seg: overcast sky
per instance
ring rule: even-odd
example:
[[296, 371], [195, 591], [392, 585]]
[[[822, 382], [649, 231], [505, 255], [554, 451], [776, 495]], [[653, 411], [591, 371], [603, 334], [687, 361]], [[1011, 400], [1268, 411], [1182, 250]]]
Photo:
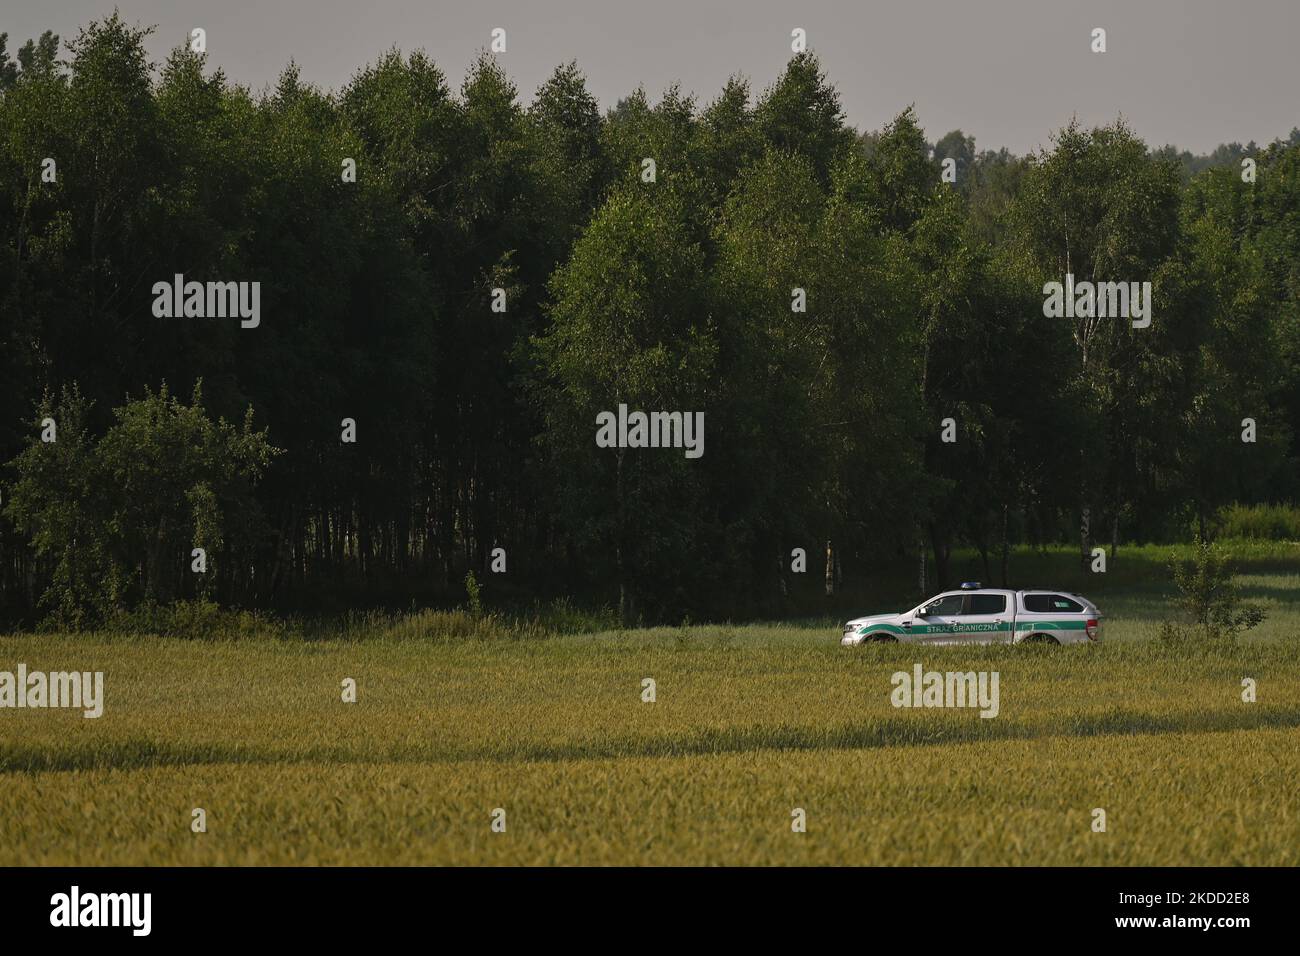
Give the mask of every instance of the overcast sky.
[[[127, 21], [158, 26], [149, 49], [159, 60], [197, 25], [207, 30], [209, 59], [233, 80], [260, 90], [293, 58], [307, 81], [335, 90], [387, 48], [425, 49], [458, 87], [465, 70], [498, 25], [507, 31], [508, 51], [500, 57], [526, 102], [557, 64], [576, 58], [603, 108], [643, 84], [654, 100], [675, 79], [706, 104], [734, 72], [746, 75], [757, 93], [774, 81], [790, 55], [790, 30], [801, 26], [839, 93], [850, 124], [862, 129], [878, 128], [912, 102], [931, 141], [956, 127], [976, 137], [979, 148], [1006, 146], [1019, 154], [1042, 144], [1074, 115], [1087, 124], [1107, 123], [1122, 113], [1151, 146], [1171, 143], [1202, 153], [1225, 141], [1269, 141], [1300, 124], [1300, 2], [1296, 0], [891, 0], [804, 0], [795, 3], [766, 0], [384, 0], [115, 0]], [[80, 25], [113, 12], [114, 0], [4, 0], [0, 32], [9, 32], [9, 49], [48, 28], [69, 40]], [[1092, 28], [1107, 29], [1108, 53], [1089, 52]]]

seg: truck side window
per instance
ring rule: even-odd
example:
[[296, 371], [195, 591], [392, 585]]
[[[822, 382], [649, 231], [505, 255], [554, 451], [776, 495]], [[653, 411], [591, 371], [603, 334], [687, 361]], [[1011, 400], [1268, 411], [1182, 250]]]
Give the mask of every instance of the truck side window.
[[922, 608], [920, 614], [924, 616], [938, 616], [957, 615], [961, 613], [964, 595], [948, 595], [936, 599], [930, 602]]
[[969, 607], [965, 615], [982, 615], [1003, 613], [1006, 609], [1006, 596], [999, 594], [971, 594]]
[[1026, 611], [1033, 613], [1051, 613], [1055, 612], [1080, 613], [1084, 610], [1082, 605], [1065, 596], [1057, 594], [1028, 594], [1023, 597]]

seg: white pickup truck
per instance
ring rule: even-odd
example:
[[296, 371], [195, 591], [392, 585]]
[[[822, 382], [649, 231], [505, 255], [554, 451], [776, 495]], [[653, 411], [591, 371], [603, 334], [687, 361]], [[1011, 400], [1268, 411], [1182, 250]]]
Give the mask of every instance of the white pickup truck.
[[907, 612], [857, 618], [844, 624], [841, 643], [846, 646], [872, 642], [899, 642], [925, 644], [1041, 642], [1055, 644], [1084, 644], [1101, 640], [1102, 614], [1092, 602], [1072, 592], [1045, 589], [1027, 590], [985, 589], [977, 582], [968, 582], [958, 591], [944, 592]]

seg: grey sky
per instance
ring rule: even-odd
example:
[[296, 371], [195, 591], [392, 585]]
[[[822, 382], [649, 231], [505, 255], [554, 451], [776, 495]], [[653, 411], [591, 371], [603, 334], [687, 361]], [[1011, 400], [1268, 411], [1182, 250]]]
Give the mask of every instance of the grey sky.
[[[1227, 140], [1267, 142], [1300, 124], [1296, 44], [1300, 37], [1300, 3], [1295, 0], [981, 0], [907, 0], [900, 2], [720, 0], [314, 0], [115, 0], [126, 20], [159, 26], [150, 48], [158, 60], [196, 25], [207, 30], [210, 61], [234, 80], [257, 89], [271, 82], [292, 57], [307, 81], [337, 89], [360, 67], [391, 46], [428, 51], [456, 86], [495, 26], [507, 29], [509, 48], [502, 60], [525, 101], [558, 63], [576, 58], [603, 108], [642, 84], [654, 99], [674, 79], [707, 103], [736, 72], [748, 76], [756, 93], [774, 81], [790, 53], [790, 30], [802, 26], [841, 98], [850, 123], [862, 129], [878, 128], [912, 102], [931, 140], [958, 126], [984, 147], [1006, 146], [1019, 153], [1042, 144], [1074, 115], [1087, 124], [1108, 122], [1122, 113], [1152, 146], [1170, 142], [1202, 153]], [[10, 33], [9, 50], [47, 28], [70, 40], [80, 25], [112, 12], [114, 0], [6, 0], [0, 31]], [[1108, 53], [1089, 52], [1091, 28], [1107, 29]]]

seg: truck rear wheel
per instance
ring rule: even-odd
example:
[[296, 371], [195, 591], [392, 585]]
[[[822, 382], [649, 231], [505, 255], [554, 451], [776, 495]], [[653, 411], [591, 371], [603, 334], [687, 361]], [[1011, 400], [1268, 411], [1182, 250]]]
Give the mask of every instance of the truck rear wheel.
[[1021, 643], [1028, 643], [1044, 645], [1055, 645], [1059, 646], [1059, 641], [1055, 638], [1049, 635], [1040, 633], [1034, 633], [1023, 639]]

